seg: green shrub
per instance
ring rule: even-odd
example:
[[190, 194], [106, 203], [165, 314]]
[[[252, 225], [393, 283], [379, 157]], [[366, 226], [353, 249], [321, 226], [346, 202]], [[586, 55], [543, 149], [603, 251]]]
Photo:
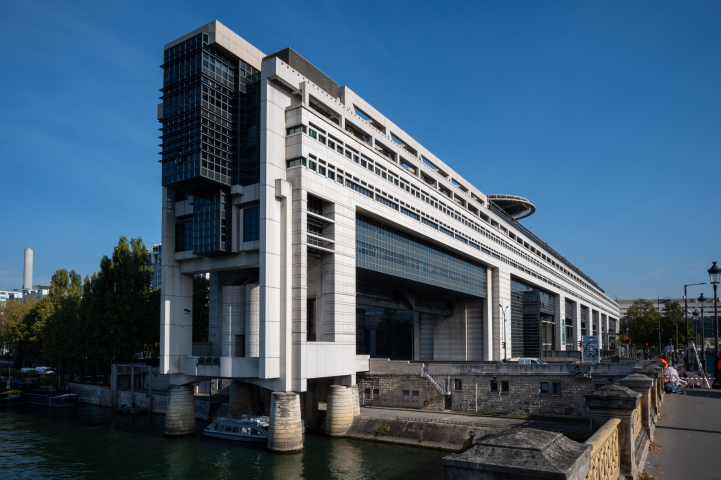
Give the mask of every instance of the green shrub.
[[376, 436], [382, 436], [386, 435], [389, 431], [389, 427], [387, 423], [388, 422], [384, 422], [375, 433]]

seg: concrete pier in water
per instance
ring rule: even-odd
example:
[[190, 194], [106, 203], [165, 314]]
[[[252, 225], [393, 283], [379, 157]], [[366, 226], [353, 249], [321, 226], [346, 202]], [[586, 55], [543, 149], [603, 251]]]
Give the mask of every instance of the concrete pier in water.
[[196, 423], [194, 397], [192, 385], [171, 385], [169, 388], [168, 401], [164, 432], [166, 436], [182, 436], [195, 435], [196, 431]]
[[271, 451], [286, 452], [300, 451], [303, 447], [303, 439], [302, 434], [300, 400], [298, 394], [291, 392], [273, 392], [271, 395], [270, 406], [270, 424], [268, 442], [267, 446]]

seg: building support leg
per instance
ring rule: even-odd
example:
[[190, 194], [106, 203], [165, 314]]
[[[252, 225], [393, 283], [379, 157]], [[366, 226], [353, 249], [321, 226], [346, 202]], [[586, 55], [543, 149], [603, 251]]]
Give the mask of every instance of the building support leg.
[[195, 406], [193, 391], [193, 385], [170, 385], [169, 390], [164, 432], [166, 436], [172, 436], [174, 437], [196, 435], [196, 429]]
[[274, 392], [269, 396], [271, 397], [270, 408], [270, 424], [268, 441], [267, 445], [270, 450], [280, 452], [290, 452], [303, 450], [303, 441], [301, 425], [301, 419], [300, 402], [298, 394], [291, 392]]
[[357, 384], [350, 386], [351, 392], [351, 397], [353, 409], [353, 416], [360, 416], [360, 404], [358, 386]]
[[351, 397], [352, 391], [350, 387], [339, 385], [330, 385], [328, 391], [327, 412], [325, 424], [325, 433], [331, 436], [340, 436], [344, 435], [350, 427], [353, 421], [353, 401]]

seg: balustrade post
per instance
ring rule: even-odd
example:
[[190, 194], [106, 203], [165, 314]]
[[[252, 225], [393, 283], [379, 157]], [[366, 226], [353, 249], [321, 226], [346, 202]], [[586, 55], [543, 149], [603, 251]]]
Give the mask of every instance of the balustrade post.
[[[609, 385], [586, 395], [586, 403], [590, 411], [592, 428], [594, 432], [601, 428], [607, 422], [614, 418], [620, 420], [618, 427], [619, 436], [620, 470], [623, 475], [630, 475], [633, 479], [642, 471], [648, 451], [649, 439], [642, 425], [641, 394], [626, 387], [615, 385]], [[639, 440], [638, 435], [643, 435]]]
[[650, 441], [654, 441], [655, 423], [652, 419], [651, 391], [654, 387], [654, 380], [643, 374], [635, 373], [620, 380], [620, 385], [630, 389], [641, 394], [641, 407], [642, 425], [646, 430], [649, 437]]

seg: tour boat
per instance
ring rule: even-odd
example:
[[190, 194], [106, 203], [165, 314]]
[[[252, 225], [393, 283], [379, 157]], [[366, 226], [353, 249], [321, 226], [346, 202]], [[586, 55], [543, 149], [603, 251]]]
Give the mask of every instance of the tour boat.
[[213, 437], [240, 441], [261, 442], [265, 442], [268, 438], [269, 418], [264, 416], [239, 415], [235, 417], [220, 417], [216, 419], [204, 429], [204, 435]]

